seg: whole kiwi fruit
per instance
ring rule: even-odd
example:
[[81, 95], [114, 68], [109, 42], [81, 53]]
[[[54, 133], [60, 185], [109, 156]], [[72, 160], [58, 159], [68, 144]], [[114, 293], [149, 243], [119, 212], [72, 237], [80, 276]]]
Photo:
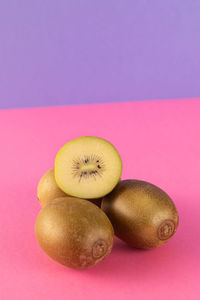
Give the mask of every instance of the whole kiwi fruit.
[[105, 213], [98, 207], [89, 201], [77, 198], [69, 197], [63, 197], [52, 201], [41, 210], [37, 217], [35, 225], [35, 231], [37, 240], [40, 246], [46, 254], [54, 260], [68, 267], [78, 269], [84, 269], [96, 264], [105, 258], [110, 252], [112, 248], [114, 232], [111, 224]]
[[65, 194], [58, 186], [55, 180], [54, 169], [53, 167], [52, 169], [48, 170], [41, 178], [38, 184], [37, 189], [37, 197], [40, 204], [43, 207], [51, 201], [59, 197], [63, 197], [66, 196], [66, 192]]
[[[37, 198], [41, 206], [43, 207], [53, 200], [57, 198], [64, 197], [68, 195], [60, 189], [57, 184], [55, 180], [55, 171], [53, 167], [52, 169], [48, 170], [41, 178], [38, 184], [37, 189]], [[99, 199], [89, 199], [87, 200], [93, 203], [100, 207], [101, 207], [101, 198], [97, 198]]]
[[162, 190], [153, 184], [139, 180], [121, 180], [113, 191], [102, 200], [102, 208], [109, 218], [114, 228], [114, 231], [117, 237], [134, 247], [146, 249], [154, 248], [164, 244], [175, 234], [178, 224], [178, 215], [176, 207], [170, 197]]

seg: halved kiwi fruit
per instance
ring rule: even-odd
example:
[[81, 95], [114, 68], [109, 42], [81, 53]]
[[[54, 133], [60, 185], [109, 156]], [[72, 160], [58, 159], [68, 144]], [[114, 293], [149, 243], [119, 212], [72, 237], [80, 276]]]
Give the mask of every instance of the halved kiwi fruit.
[[52, 168], [45, 173], [40, 180], [37, 187], [37, 197], [40, 204], [43, 207], [51, 201], [59, 197], [63, 197], [66, 196], [66, 192], [65, 194], [58, 186], [55, 180], [54, 169], [55, 168]]
[[114, 228], [115, 233], [118, 237], [132, 246], [145, 249], [158, 247], [166, 243], [175, 233], [178, 225], [178, 215], [176, 207], [171, 199], [163, 190], [152, 184], [144, 181], [136, 180], [124, 180], [119, 182], [113, 191], [102, 200], [102, 208], [109, 218]]
[[37, 217], [35, 227], [36, 237], [39, 244], [43, 251], [54, 260], [68, 267], [78, 269], [84, 269], [96, 264], [105, 258], [110, 252], [112, 248], [114, 232], [111, 224], [105, 213], [97, 206], [86, 200], [70, 197], [69, 196], [53, 200], [42, 209]]
[[63, 146], [57, 154], [55, 161], [55, 178], [57, 183], [61, 190], [62, 190], [69, 195], [76, 197], [89, 199], [102, 197], [112, 191], [118, 182], [120, 178], [122, 170], [122, 162], [119, 154], [113, 145], [109, 142], [101, 138], [89, 136], [85, 136], [73, 140]]

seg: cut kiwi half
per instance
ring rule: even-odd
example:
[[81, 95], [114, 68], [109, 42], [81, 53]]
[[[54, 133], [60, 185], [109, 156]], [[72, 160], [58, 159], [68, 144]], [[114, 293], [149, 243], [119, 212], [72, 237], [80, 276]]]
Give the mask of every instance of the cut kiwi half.
[[111, 143], [101, 138], [90, 136], [86, 136], [84, 137], [80, 137], [69, 142], [62, 147], [57, 154], [55, 161], [55, 177], [58, 187], [69, 195], [76, 197], [89, 199], [102, 197], [112, 191], [117, 184], [119, 182], [122, 170], [122, 162], [119, 153]]

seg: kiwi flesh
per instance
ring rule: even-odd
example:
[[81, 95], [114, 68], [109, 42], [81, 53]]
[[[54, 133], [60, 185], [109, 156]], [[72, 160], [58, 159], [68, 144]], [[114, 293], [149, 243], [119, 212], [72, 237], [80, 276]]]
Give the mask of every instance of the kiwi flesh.
[[89, 199], [101, 198], [113, 190], [120, 178], [122, 170], [122, 162], [119, 154], [113, 145], [109, 142], [101, 138], [90, 136], [86, 136], [84, 137], [80, 137], [69, 142], [62, 147], [56, 155], [55, 164], [55, 177], [57, 184], [60, 188], [62, 190], [69, 195], [80, 198]]
[[70, 197], [67, 196], [53, 200], [42, 209], [37, 217], [35, 225], [35, 231], [37, 240], [40, 246], [46, 254], [54, 260], [68, 267], [78, 269], [84, 269], [96, 264], [105, 258], [111, 251], [113, 244], [113, 239], [114, 233], [112, 225], [104, 212], [94, 204], [86, 200]]
[[55, 180], [54, 169], [55, 168], [52, 168], [45, 173], [40, 180], [37, 187], [37, 197], [40, 204], [43, 207], [51, 201], [59, 197], [63, 197], [66, 196], [66, 192], [65, 194], [58, 186]]
[[103, 198], [101, 207], [109, 218], [114, 228], [116, 236], [133, 247], [147, 249], [154, 248], [162, 245], [169, 241], [176, 231], [178, 224], [178, 212], [171, 198], [162, 190], [153, 184], [139, 180], [124, 180], [119, 182], [115, 189], [110, 194]]

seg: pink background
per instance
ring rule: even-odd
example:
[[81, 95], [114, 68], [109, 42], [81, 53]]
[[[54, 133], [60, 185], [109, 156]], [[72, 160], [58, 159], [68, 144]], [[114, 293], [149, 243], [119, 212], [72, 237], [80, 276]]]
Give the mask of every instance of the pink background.
[[[157, 300], [174, 299], [179, 300], [200, 299], [200, 228], [199, 224], [200, 212], [200, 99], [189, 100], [140, 102], [126, 103], [27, 109], [0, 111], [0, 139], [1, 143], [0, 154], [0, 196], [0, 300], [27, 299], [98, 299], [150, 299]], [[71, 270], [54, 262], [44, 254], [37, 244], [34, 233], [34, 223], [40, 208], [36, 198], [36, 186], [41, 176], [45, 171], [53, 166], [56, 152], [63, 144], [72, 139], [84, 135], [94, 135], [107, 139], [115, 145], [121, 154], [124, 166], [123, 173], [123, 178], [135, 178], [149, 181], [163, 188], [174, 200], [180, 215], [180, 223], [178, 231], [169, 243], [160, 248], [148, 251], [141, 251], [133, 249], [117, 239], [112, 252], [108, 258], [93, 268], [82, 271]]]

